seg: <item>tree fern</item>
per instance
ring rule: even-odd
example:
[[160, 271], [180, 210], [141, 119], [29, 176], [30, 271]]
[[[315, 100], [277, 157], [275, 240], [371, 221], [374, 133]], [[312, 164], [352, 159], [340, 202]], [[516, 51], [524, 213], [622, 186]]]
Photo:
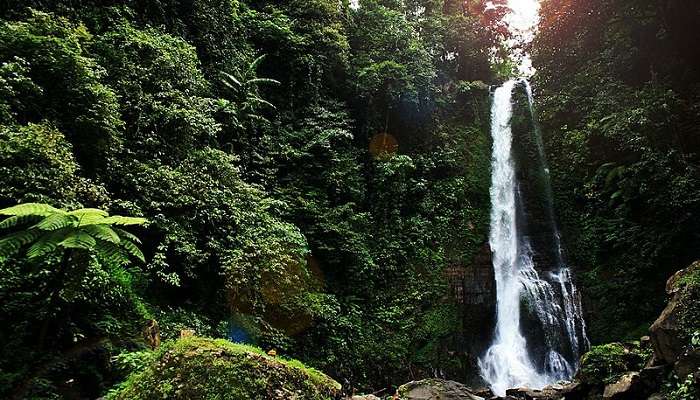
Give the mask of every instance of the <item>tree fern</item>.
[[74, 225], [75, 221], [75, 217], [70, 215], [62, 214], [56, 214], [50, 215], [43, 219], [32, 227], [42, 230], [49, 231], [55, 230]]
[[42, 234], [34, 230], [30, 231], [21, 231], [9, 235], [0, 240], [0, 257], [8, 257], [15, 253], [19, 252], [21, 248], [35, 240]]
[[17, 253], [27, 246], [26, 255], [29, 260], [36, 260], [54, 253], [69, 251], [83, 251], [95, 255], [100, 260], [111, 265], [121, 265], [127, 263], [133, 257], [145, 263], [145, 257], [137, 245], [141, 243], [136, 236], [123, 229], [112, 226], [125, 226], [142, 225], [148, 222], [144, 218], [112, 216], [100, 209], [86, 208], [69, 211], [60, 210], [49, 205], [36, 203], [27, 203], [0, 210], [0, 215], [10, 216], [0, 222], [0, 229], [16, 229], [23, 226], [27, 226], [0, 239], [0, 258], [5, 258]]
[[0, 222], [0, 229], [6, 229], [25, 224], [39, 221], [43, 217], [34, 215], [18, 215], [20, 216], [15, 215], [7, 218]]
[[111, 242], [116, 244], [120, 243], [121, 239], [118, 233], [108, 226], [104, 225], [96, 225], [90, 225], [84, 226], [83, 231], [87, 232], [96, 238], [101, 240]]

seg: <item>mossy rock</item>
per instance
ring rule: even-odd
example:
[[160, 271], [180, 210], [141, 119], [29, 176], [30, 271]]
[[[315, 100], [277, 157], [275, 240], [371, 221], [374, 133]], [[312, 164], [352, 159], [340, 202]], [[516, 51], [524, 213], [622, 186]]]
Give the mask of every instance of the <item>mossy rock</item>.
[[655, 354], [658, 359], [668, 364], [673, 364], [689, 350], [694, 347], [692, 343], [693, 336], [700, 335], [700, 261], [697, 261], [687, 268], [679, 271], [667, 281], [666, 290], [671, 299], [661, 314], [650, 328], [650, 335], [655, 350]]
[[340, 384], [319, 371], [306, 367], [300, 361], [268, 356], [260, 349], [250, 346], [232, 343], [228, 341], [193, 337], [165, 343], [152, 364], [143, 371], [130, 376], [120, 388], [108, 396], [109, 399], [215, 399], [219, 400], [260, 399], [296, 399], [323, 400], [335, 398], [340, 391]]
[[603, 385], [613, 383], [619, 379], [624, 373], [641, 369], [652, 353], [647, 349], [642, 349], [638, 343], [631, 343], [627, 344], [617, 343], [610, 343], [593, 347], [581, 358], [581, 365], [578, 377], [582, 382], [592, 385]]

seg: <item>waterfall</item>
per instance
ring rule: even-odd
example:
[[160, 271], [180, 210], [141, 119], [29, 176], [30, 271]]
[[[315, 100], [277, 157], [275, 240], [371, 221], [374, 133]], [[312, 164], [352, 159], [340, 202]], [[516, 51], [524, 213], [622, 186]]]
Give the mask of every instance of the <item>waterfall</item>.
[[[497, 295], [497, 321], [492, 344], [478, 362], [483, 377], [497, 395], [504, 395], [507, 388], [522, 387], [541, 388], [556, 381], [570, 379], [575, 372], [581, 349], [588, 345], [581, 309], [580, 298], [571, 278], [571, 272], [564, 262], [564, 256], [551, 202], [551, 191], [547, 167], [539, 129], [534, 125], [535, 141], [547, 188], [545, 193], [552, 234], [551, 243], [556, 257], [554, 269], [540, 276], [536, 267], [533, 250], [527, 237], [523, 233], [526, 224], [516, 172], [518, 167], [513, 156], [513, 134], [511, 120], [513, 113], [512, 95], [517, 82], [522, 82], [526, 85], [531, 115], [534, 117], [531, 89], [526, 81], [510, 80], [494, 91], [491, 113], [491, 132], [493, 140], [492, 161], [490, 233], [489, 241], [492, 252]], [[537, 355], [528, 344], [527, 333], [521, 329], [521, 306], [535, 317], [543, 337], [538, 338], [546, 348]]]

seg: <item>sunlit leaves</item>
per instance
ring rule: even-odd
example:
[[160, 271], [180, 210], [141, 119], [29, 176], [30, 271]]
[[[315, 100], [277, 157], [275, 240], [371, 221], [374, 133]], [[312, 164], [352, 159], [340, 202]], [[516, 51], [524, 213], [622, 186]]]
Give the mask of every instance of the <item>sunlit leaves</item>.
[[0, 215], [8, 215], [9, 217], [0, 222], [0, 227], [17, 229], [21, 224], [39, 217], [39, 222], [8, 235], [0, 240], [0, 257], [7, 257], [19, 252], [24, 246], [31, 245], [25, 253], [30, 260], [37, 260], [59, 250], [78, 250], [88, 252], [109, 263], [123, 264], [129, 261], [129, 255], [143, 262], [145, 258], [135, 242], [135, 236], [120, 229], [115, 230], [111, 225], [144, 225], [147, 219], [131, 217], [111, 216], [101, 209], [80, 209], [67, 212], [42, 203], [25, 203], [0, 210]]

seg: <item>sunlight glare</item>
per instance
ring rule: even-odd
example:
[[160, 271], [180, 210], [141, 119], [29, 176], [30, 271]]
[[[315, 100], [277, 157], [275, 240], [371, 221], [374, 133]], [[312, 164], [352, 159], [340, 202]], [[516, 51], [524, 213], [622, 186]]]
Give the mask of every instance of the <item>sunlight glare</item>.
[[508, 0], [508, 6], [512, 9], [512, 13], [508, 17], [508, 21], [513, 29], [521, 33], [525, 33], [534, 29], [538, 23], [539, 13], [539, 0]]
[[[506, 18], [506, 22], [510, 25], [511, 32], [517, 37], [510, 45], [514, 45], [518, 42], [529, 42], [533, 39], [535, 30], [539, 21], [539, 0], [508, 0], [508, 5], [512, 11]], [[520, 53], [521, 58], [519, 68], [520, 74], [524, 76], [531, 76], [534, 72], [531, 59], [528, 54]]]

